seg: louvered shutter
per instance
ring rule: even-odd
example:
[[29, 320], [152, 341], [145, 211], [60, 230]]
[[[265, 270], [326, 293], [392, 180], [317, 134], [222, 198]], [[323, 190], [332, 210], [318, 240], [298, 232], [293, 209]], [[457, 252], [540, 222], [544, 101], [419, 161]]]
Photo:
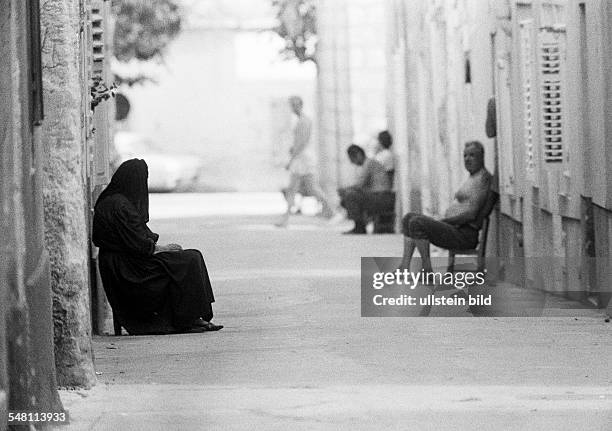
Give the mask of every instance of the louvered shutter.
[[532, 176], [535, 170], [535, 161], [533, 144], [534, 138], [534, 113], [533, 115], [534, 99], [532, 78], [533, 62], [533, 20], [524, 20], [519, 23], [520, 46], [521, 66], [521, 72], [523, 99], [523, 135], [524, 141], [526, 170], [528, 175]]
[[563, 71], [565, 55], [565, 31], [549, 28], [545, 28], [540, 31], [539, 56], [540, 87], [541, 93], [541, 116], [542, 121], [541, 134], [543, 161], [548, 165], [561, 164], [565, 162], [567, 150], [563, 131], [564, 127], [565, 113], [563, 105], [563, 94], [565, 87], [563, 80]]
[[92, 50], [93, 72], [94, 77], [102, 77], [103, 73], [104, 60], [105, 56], [104, 47], [104, 30], [102, 10], [99, 7], [93, 6], [91, 12]]

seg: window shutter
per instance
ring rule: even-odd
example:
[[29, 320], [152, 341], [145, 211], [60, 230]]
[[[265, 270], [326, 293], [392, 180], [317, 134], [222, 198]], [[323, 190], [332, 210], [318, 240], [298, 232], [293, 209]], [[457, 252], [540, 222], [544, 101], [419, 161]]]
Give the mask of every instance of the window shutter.
[[523, 102], [523, 132], [525, 151], [527, 174], [531, 176], [535, 170], [535, 163], [533, 145], [534, 124], [533, 113], [534, 100], [533, 99], [533, 85], [532, 81], [533, 59], [533, 38], [532, 34], [533, 28], [533, 20], [530, 19], [519, 22], [520, 47]]
[[91, 22], [92, 34], [92, 46], [93, 76], [101, 76], [103, 73], [104, 59], [105, 55], [104, 48], [104, 37], [103, 16], [102, 11], [99, 7], [93, 6], [91, 12], [91, 16], [92, 24]]
[[564, 117], [563, 96], [564, 89], [563, 70], [565, 54], [565, 31], [549, 28], [544, 28], [540, 33], [539, 55], [540, 61], [540, 76], [542, 123], [541, 137], [542, 143], [543, 159], [546, 164], [562, 164], [565, 160], [566, 152], [563, 128]]

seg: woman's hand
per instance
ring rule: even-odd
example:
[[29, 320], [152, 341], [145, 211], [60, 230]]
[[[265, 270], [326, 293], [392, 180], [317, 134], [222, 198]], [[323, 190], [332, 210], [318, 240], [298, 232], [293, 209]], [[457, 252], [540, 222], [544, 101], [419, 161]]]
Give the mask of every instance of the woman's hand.
[[157, 245], [156, 244], [154, 253], [166, 252], [173, 251], [181, 251], [182, 249], [181, 245], [175, 244], [169, 244], [167, 245]]

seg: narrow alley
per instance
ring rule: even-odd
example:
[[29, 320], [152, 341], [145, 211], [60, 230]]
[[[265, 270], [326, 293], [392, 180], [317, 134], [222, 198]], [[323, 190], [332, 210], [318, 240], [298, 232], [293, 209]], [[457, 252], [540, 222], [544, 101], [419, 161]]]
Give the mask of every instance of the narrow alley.
[[[331, 226], [320, 220], [301, 216], [290, 229], [274, 228], [276, 200], [263, 196], [255, 206], [260, 215], [223, 215], [242, 195], [219, 197], [152, 195], [150, 226], [161, 234], [161, 240], [203, 250], [216, 290], [215, 320], [227, 326], [219, 333], [160, 336], [94, 337], [94, 348], [99, 384], [91, 391], [60, 391], [72, 422], [64, 431], [124, 429], [172, 430], [257, 429], [273, 430], [358, 429], [392, 428], [401, 423], [403, 429], [549, 430], [604, 429], [612, 418], [612, 370], [601, 358], [609, 355], [609, 329], [600, 310], [582, 308], [579, 304], [560, 299], [548, 313], [557, 317], [531, 318], [360, 318], [360, 256], [397, 256], [401, 251], [401, 235], [341, 236], [342, 226]], [[206, 208], [207, 199], [216, 206], [207, 208], [208, 215], [178, 219], [187, 208]], [[163, 218], [156, 218], [156, 208], [166, 208]], [[183, 205], [169, 205], [166, 201], [179, 199]], [[267, 207], [270, 214], [260, 214]]]

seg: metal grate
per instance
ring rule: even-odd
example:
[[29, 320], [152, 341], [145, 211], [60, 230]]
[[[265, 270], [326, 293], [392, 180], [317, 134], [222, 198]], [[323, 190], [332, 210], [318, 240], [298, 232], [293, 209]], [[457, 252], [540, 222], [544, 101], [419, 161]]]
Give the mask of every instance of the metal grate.
[[563, 90], [562, 73], [562, 63], [564, 52], [563, 39], [564, 33], [548, 29], [542, 30], [539, 50], [540, 56], [541, 99], [542, 109], [542, 138], [544, 162], [555, 164], [564, 162], [565, 156], [563, 129], [564, 114], [562, 94]]

